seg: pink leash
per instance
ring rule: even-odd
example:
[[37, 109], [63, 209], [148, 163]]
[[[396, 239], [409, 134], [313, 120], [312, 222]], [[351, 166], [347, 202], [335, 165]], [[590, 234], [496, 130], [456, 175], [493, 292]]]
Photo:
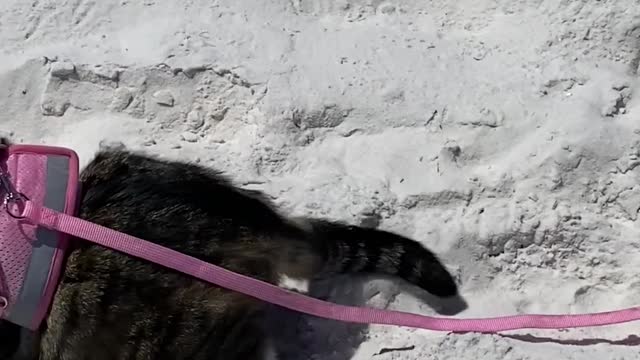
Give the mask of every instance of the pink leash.
[[354, 323], [392, 325], [451, 332], [475, 332], [490, 333], [520, 329], [557, 329], [611, 325], [640, 320], [640, 306], [618, 311], [576, 315], [524, 315], [479, 319], [456, 319], [431, 317], [402, 312], [360, 307], [345, 306], [323, 301], [286, 290], [281, 288], [225, 269], [170, 249], [155, 244], [102, 226], [37, 205], [27, 200], [21, 217], [33, 223], [77, 237], [85, 239], [99, 245], [159, 264], [208, 282], [288, 309], [318, 317]]

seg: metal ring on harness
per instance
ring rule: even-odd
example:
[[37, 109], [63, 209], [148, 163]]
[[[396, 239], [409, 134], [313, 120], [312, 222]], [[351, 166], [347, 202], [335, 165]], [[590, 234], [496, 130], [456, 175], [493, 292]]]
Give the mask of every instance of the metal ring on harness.
[[[12, 194], [6, 197], [5, 202], [4, 200], [5, 205], [5, 209], [8, 214], [12, 217], [16, 219], [22, 219], [26, 216], [22, 215], [24, 207], [24, 203], [30, 199], [22, 193], [18, 193], [16, 194]], [[11, 209], [11, 205], [15, 205], [18, 209], [17, 213]]]

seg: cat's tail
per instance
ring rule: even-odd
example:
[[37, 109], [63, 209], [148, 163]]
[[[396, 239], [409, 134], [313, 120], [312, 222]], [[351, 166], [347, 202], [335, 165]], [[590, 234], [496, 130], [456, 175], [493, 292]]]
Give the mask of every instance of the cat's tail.
[[427, 249], [418, 242], [390, 232], [320, 220], [308, 220], [307, 224], [312, 227], [314, 247], [323, 253], [325, 271], [342, 274], [351, 273], [373, 273], [397, 276], [439, 297], [450, 297], [458, 295], [458, 287], [453, 277], [433, 252]]

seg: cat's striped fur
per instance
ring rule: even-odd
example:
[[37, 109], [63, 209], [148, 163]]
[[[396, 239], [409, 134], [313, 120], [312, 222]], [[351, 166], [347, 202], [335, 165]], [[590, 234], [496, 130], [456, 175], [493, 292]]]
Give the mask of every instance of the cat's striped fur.
[[[452, 277], [434, 254], [415, 241], [392, 233], [315, 219], [288, 219], [278, 214], [260, 193], [238, 189], [216, 172], [196, 165], [166, 161], [120, 149], [101, 151], [82, 173], [83, 195], [80, 217], [171, 248], [240, 273], [276, 284], [284, 276], [295, 279], [311, 279], [320, 274], [377, 273], [400, 277], [436, 295], [444, 297], [457, 295], [457, 287]], [[156, 265], [80, 241], [70, 255], [49, 316], [43, 329], [36, 356], [40, 359], [90, 360], [161, 359], [252, 360], [262, 359], [268, 345], [268, 334], [263, 325], [265, 304], [245, 296], [218, 288]]]

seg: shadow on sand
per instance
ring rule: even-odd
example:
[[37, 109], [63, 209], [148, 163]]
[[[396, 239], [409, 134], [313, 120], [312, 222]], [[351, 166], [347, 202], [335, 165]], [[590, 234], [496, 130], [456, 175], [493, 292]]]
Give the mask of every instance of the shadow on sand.
[[617, 340], [613, 340], [598, 338], [572, 339], [558, 339], [547, 337], [541, 337], [530, 335], [499, 335], [501, 337], [523, 342], [534, 343], [552, 343], [564, 345], [581, 346], [590, 346], [599, 344], [603, 344], [623, 346], [634, 346], [632, 347], [640, 346], [640, 337], [634, 335], [630, 335], [623, 339]]
[[[279, 360], [307, 360], [311, 359], [334, 360], [346, 360], [350, 359], [367, 336], [367, 325], [346, 323], [317, 318], [301, 314], [274, 306], [269, 312], [268, 321], [269, 330], [279, 354]], [[386, 279], [379, 276], [371, 277], [347, 275], [327, 280], [319, 280], [312, 283], [310, 287], [310, 296], [344, 305], [357, 306], [364, 306], [372, 295], [371, 286], [366, 285], [373, 279]], [[454, 315], [466, 309], [467, 303], [461, 298], [441, 299], [396, 278], [393, 285], [402, 292], [412, 295], [432, 308], [440, 315]]]

